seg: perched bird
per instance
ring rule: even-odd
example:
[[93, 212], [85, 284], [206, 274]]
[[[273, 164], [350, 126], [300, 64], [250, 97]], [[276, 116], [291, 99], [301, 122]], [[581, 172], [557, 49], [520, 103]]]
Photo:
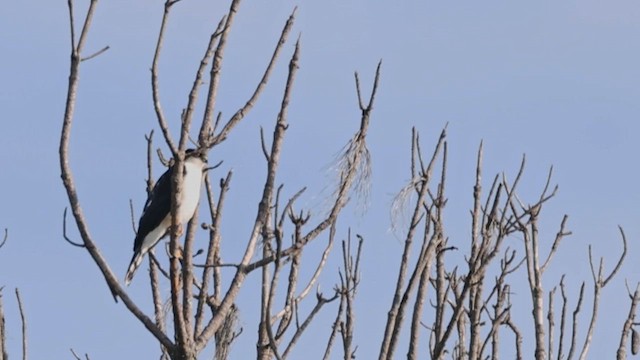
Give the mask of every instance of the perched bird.
[[[171, 223], [171, 197], [172, 193], [171, 178], [176, 165], [172, 165], [158, 180], [148, 198], [139, 222], [138, 229], [133, 248], [134, 253], [125, 277], [125, 284], [129, 285], [137, 269], [140, 265], [146, 253], [151, 249], [164, 237], [170, 233]], [[178, 216], [178, 223], [182, 226], [192, 218], [199, 202], [204, 170], [207, 162], [205, 153], [190, 148], [186, 153], [184, 164], [183, 190], [181, 194], [181, 204]]]

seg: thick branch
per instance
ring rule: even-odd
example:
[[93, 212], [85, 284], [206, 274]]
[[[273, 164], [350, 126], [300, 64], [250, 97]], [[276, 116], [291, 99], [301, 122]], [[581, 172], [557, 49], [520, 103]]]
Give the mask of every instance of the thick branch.
[[[72, 46], [69, 81], [60, 141], [59, 152], [62, 181], [67, 194], [71, 210], [84, 245], [103, 275], [115, 299], [120, 298], [126, 306], [162, 344], [169, 348], [173, 348], [173, 342], [137, 307], [120, 286], [116, 277], [111, 270], [92, 239], [80, 203], [69, 162], [69, 143], [79, 81], [79, 73], [80, 55], [83, 49], [94, 12], [98, 0], [92, 0], [88, 9], [83, 29], [77, 46]], [[70, 15], [72, 15], [72, 0], [69, 0]], [[71, 28], [74, 28], [73, 16], [70, 17]], [[72, 41], [75, 34], [72, 33]]]

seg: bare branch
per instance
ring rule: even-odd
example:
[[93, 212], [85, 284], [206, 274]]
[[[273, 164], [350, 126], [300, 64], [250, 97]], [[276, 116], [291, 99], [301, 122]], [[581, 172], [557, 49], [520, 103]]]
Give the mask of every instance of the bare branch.
[[[209, 43], [198, 68], [192, 88], [189, 94], [187, 106], [182, 117], [182, 128], [180, 148], [184, 147], [183, 141], [186, 141], [186, 139], [196, 104], [200, 87], [203, 83], [202, 78], [209, 60], [213, 55], [217, 38], [222, 42], [221, 37], [227, 33], [231, 27], [227, 22], [228, 17], [226, 14], [219, 22], [215, 31], [210, 37]], [[201, 131], [198, 142], [199, 144], [203, 145], [204, 136], [207, 128], [210, 128], [211, 117], [209, 113], [213, 109], [208, 107], [211, 96], [208, 100]], [[218, 49], [220, 49], [220, 42], [219, 44]], [[232, 14], [228, 16], [234, 16]]]
[[6, 348], [6, 338], [5, 317], [3, 307], [2, 295], [2, 291], [4, 287], [0, 287], [0, 360], [8, 360], [9, 358]]
[[[340, 301], [335, 319], [332, 325], [332, 330], [328, 339], [323, 358], [323, 360], [328, 360], [330, 357], [331, 351], [337, 334], [340, 330], [340, 325], [343, 313], [344, 313], [345, 301], [344, 297], [340, 297]], [[336, 293], [335, 295], [336, 299], [340, 294]]]
[[[154, 249], [151, 249], [148, 254], [149, 262], [149, 273], [152, 297], [154, 308], [155, 323], [161, 332], [166, 333], [165, 314], [163, 303], [163, 299], [160, 290], [159, 277], [158, 272], [162, 272], [168, 278], [168, 274], [158, 265], [157, 260], [154, 255]], [[168, 349], [161, 343], [160, 345], [162, 353], [168, 357]]]
[[636, 283], [636, 288], [633, 294], [629, 294], [631, 298], [631, 303], [629, 312], [623, 326], [619, 346], [617, 352], [617, 360], [626, 360], [626, 348], [630, 333], [631, 333], [633, 324], [635, 319], [636, 310], [637, 306], [640, 301], [640, 283]]
[[620, 269], [625, 258], [627, 253], [627, 241], [623, 228], [620, 226], [618, 226], [623, 244], [623, 251], [616, 265], [609, 275], [602, 282], [602, 287], [605, 287], [609, 282], [617, 273]]
[[267, 148], [264, 137], [264, 133], [263, 128], [264, 127], [260, 126], [260, 135], [262, 151], [266, 161], [269, 162], [270, 160], [269, 154]]
[[87, 247], [82, 243], [78, 243], [73, 241], [67, 236], [66, 221], [67, 208], [65, 207], [63, 214], [63, 238], [69, 243], [74, 246], [83, 248]]
[[544, 273], [553, 256], [557, 250], [562, 239], [565, 236], [571, 235], [573, 233], [570, 231], [565, 231], [565, 226], [568, 216], [565, 214], [561, 223], [560, 228], [553, 243], [550, 251], [546, 259], [540, 269], [540, 273]]
[[158, 37], [156, 44], [153, 61], [152, 60], [151, 74], [152, 94], [154, 107], [159, 125], [165, 138], [166, 143], [174, 157], [178, 153], [178, 149], [175, 145], [171, 136], [168, 126], [168, 124], [163, 111], [160, 100], [158, 78], [158, 65], [162, 47], [164, 40], [164, 35], [171, 7], [176, 1], [166, 0], [164, 7], [164, 11]]
[[[73, 348], [70, 348], [70, 351], [76, 360], [82, 360], [82, 358], [75, 352]], [[89, 360], [89, 358], [88, 354], [85, 354], [85, 360]]]
[[223, 207], [226, 193], [228, 192], [233, 172], [228, 171], [226, 178], [220, 180], [220, 192], [217, 203], [217, 207], [213, 197], [209, 174], [205, 174], [205, 184], [207, 192], [207, 196], [212, 224], [209, 228], [209, 243], [205, 263], [206, 267], [202, 274], [202, 286], [198, 297], [198, 301], [195, 318], [195, 333], [197, 337], [202, 332], [202, 328], [204, 321], [204, 306], [207, 298], [210, 279], [213, 279], [214, 283], [213, 300], [219, 304], [221, 293], [221, 276], [219, 268], [214, 266], [220, 264], [220, 244], [221, 238], [220, 233]]
[[[146, 161], [147, 165], [147, 178], [146, 182], [147, 186], [146, 188], [147, 194], [147, 198], [151, 198], [152, 192], [154, 186], [153, 171], [153, 162], [152, 158], [153, 140], [153, 136], [154, 132], [152, 128], [149, 135], [145, 135], [145, 139], [147, 143], [147, 157]], [[158, 151], [159, 155], [162, 153]]]
[[344, 360], [356, 358], [355, 354], [356, 348], [352, 348], [355, 314], [353, 301], [355, 297], [360, 280], [359, 272], [360, 272], [359, 266], [361, 257], [362, 245], [364, 240], [359, 234], [357, 236], [359, 240], [355, 260], [351, 252], [351, 240], [349, 236], [347, 242], [343, 241], [342, 244], [344, 275], [341, 279], [341, 287], [340, 294], [345, 300], [345, 319], [341, 324], [341, 328], [340, 332], [342, 336]]
[[572, 331], [571, 338], [571, 342], [568, 354], [566, 359], [572, 359], [576, 346], [576, 340], [578, 329], [578, 317], [584, 297], [584, 293], [585, 283], [583, 282], [580, 288], [578, 299], [576, 306], [573, 312]]
[[89, 60], [94, 58], [100, 55], [110, 49], [110, 47], [109, 46], [105, 46], [105, 47], [93, 54], [83, 58], [81, 58], [81, 62]]
[[132, 199], [131, 198], [129, 199], [130, 215], [132, 229], [134, 234], [138, 233], [137, 232], [135, 221], [135, 219], [134, 208]]
[[565, 275], [563, 274], [559, 283], [561, 292], [562, 300], [561, 320], [560, 329], [558, 351], [557, 359], [560, 360], [564, 358], [563, 349], [565, 332], [566, 314], [568, 300], [566, 294], [564, 282]]
[[513, 323], [510, 317], [505, 320], [505, 322], [507, 326], [511, 329], [514, 334], [515, 338], [516, 358], [518, 360], [522, 360], [522, 352], [521, 348], [523, 340], [523, 337], [520, 331], [517, 326]]
[[555, 324], [554, 303], [554, 299], [555, 293], [557, 288], [555, 287], [550, 291], [548, 293], [548, 303], [549, 303], [547, 312], [548, 330], [548, 355], [547, 359], [552, 359], [554, 351], [554, 342], [555, 334], [554, 336]]
[[0, 243], [0, 248], [2, 248], [5, 244], [8, 238], [8, 228], [5, 228], [4, 231], [4, 235], [2, 241]]
[[17, 299], [19, 310], [22, 327], [22, 355], [23, 353], [22, 359], [27, 360], [28, 357], [27, 352], [28, 345], [27, 344], [27, 323], [24, 311], [22, 300], [18, 288], [15, 288], [15, 294]]
[[[207, 145], [211, 147], [224, 141], [230, 132], [244, 117], [247, 112], [252, 109], [268, 81], [279, 54], [287, 40], [289, 34], [294, 22], [297, 8], [294, 8], [285, 25], [282, 32], [269, 63], [263, 75], [254, 92], [244, 106], [239, 109], [227, 122], [218, 134], [213, 137]], [[209, 99], [213, 99], [207, 103], [207, 108], [213, 109], [213, 102], [217, 89], [219, 74], [221, 68], [222, 54], [226, 40], [227, 31], [226, 28], [220, 40], [218, 48], [214, 56], [214, 61], [211, 73], [211, 79], [209, 91]], [[235, 12], [235, 8], [239, 0], [233, 0], [226, 26], [228, 28], [233, 18], [232, 16]], [[201, 137], [205, 129], [204, 126], [206, 121], [206, 117], [201, 132]]]

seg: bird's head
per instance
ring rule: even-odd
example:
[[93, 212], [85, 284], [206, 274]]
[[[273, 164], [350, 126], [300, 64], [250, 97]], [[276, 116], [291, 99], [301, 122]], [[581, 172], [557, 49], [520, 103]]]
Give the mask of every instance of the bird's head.
[[188, 160], [192, 159], [191, 161], [195, 160], [196, 159], [200, 160], [203, 164], [203, 168], [207, 163], [207, 150], [202, 148], [194, 149], [190, 148], [192, 149], [187, 149], [185, 153], [185, 161], [190, 161]]

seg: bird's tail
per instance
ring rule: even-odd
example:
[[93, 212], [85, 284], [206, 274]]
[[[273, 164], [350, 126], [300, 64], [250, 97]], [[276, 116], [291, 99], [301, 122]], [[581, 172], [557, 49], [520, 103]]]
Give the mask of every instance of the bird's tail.
[[136, 271], [141, 264], [144, 256], [144, 253], [138, 251], [134, 253], [126, 274], [125, 277], [125, 285], [129, 285]]

